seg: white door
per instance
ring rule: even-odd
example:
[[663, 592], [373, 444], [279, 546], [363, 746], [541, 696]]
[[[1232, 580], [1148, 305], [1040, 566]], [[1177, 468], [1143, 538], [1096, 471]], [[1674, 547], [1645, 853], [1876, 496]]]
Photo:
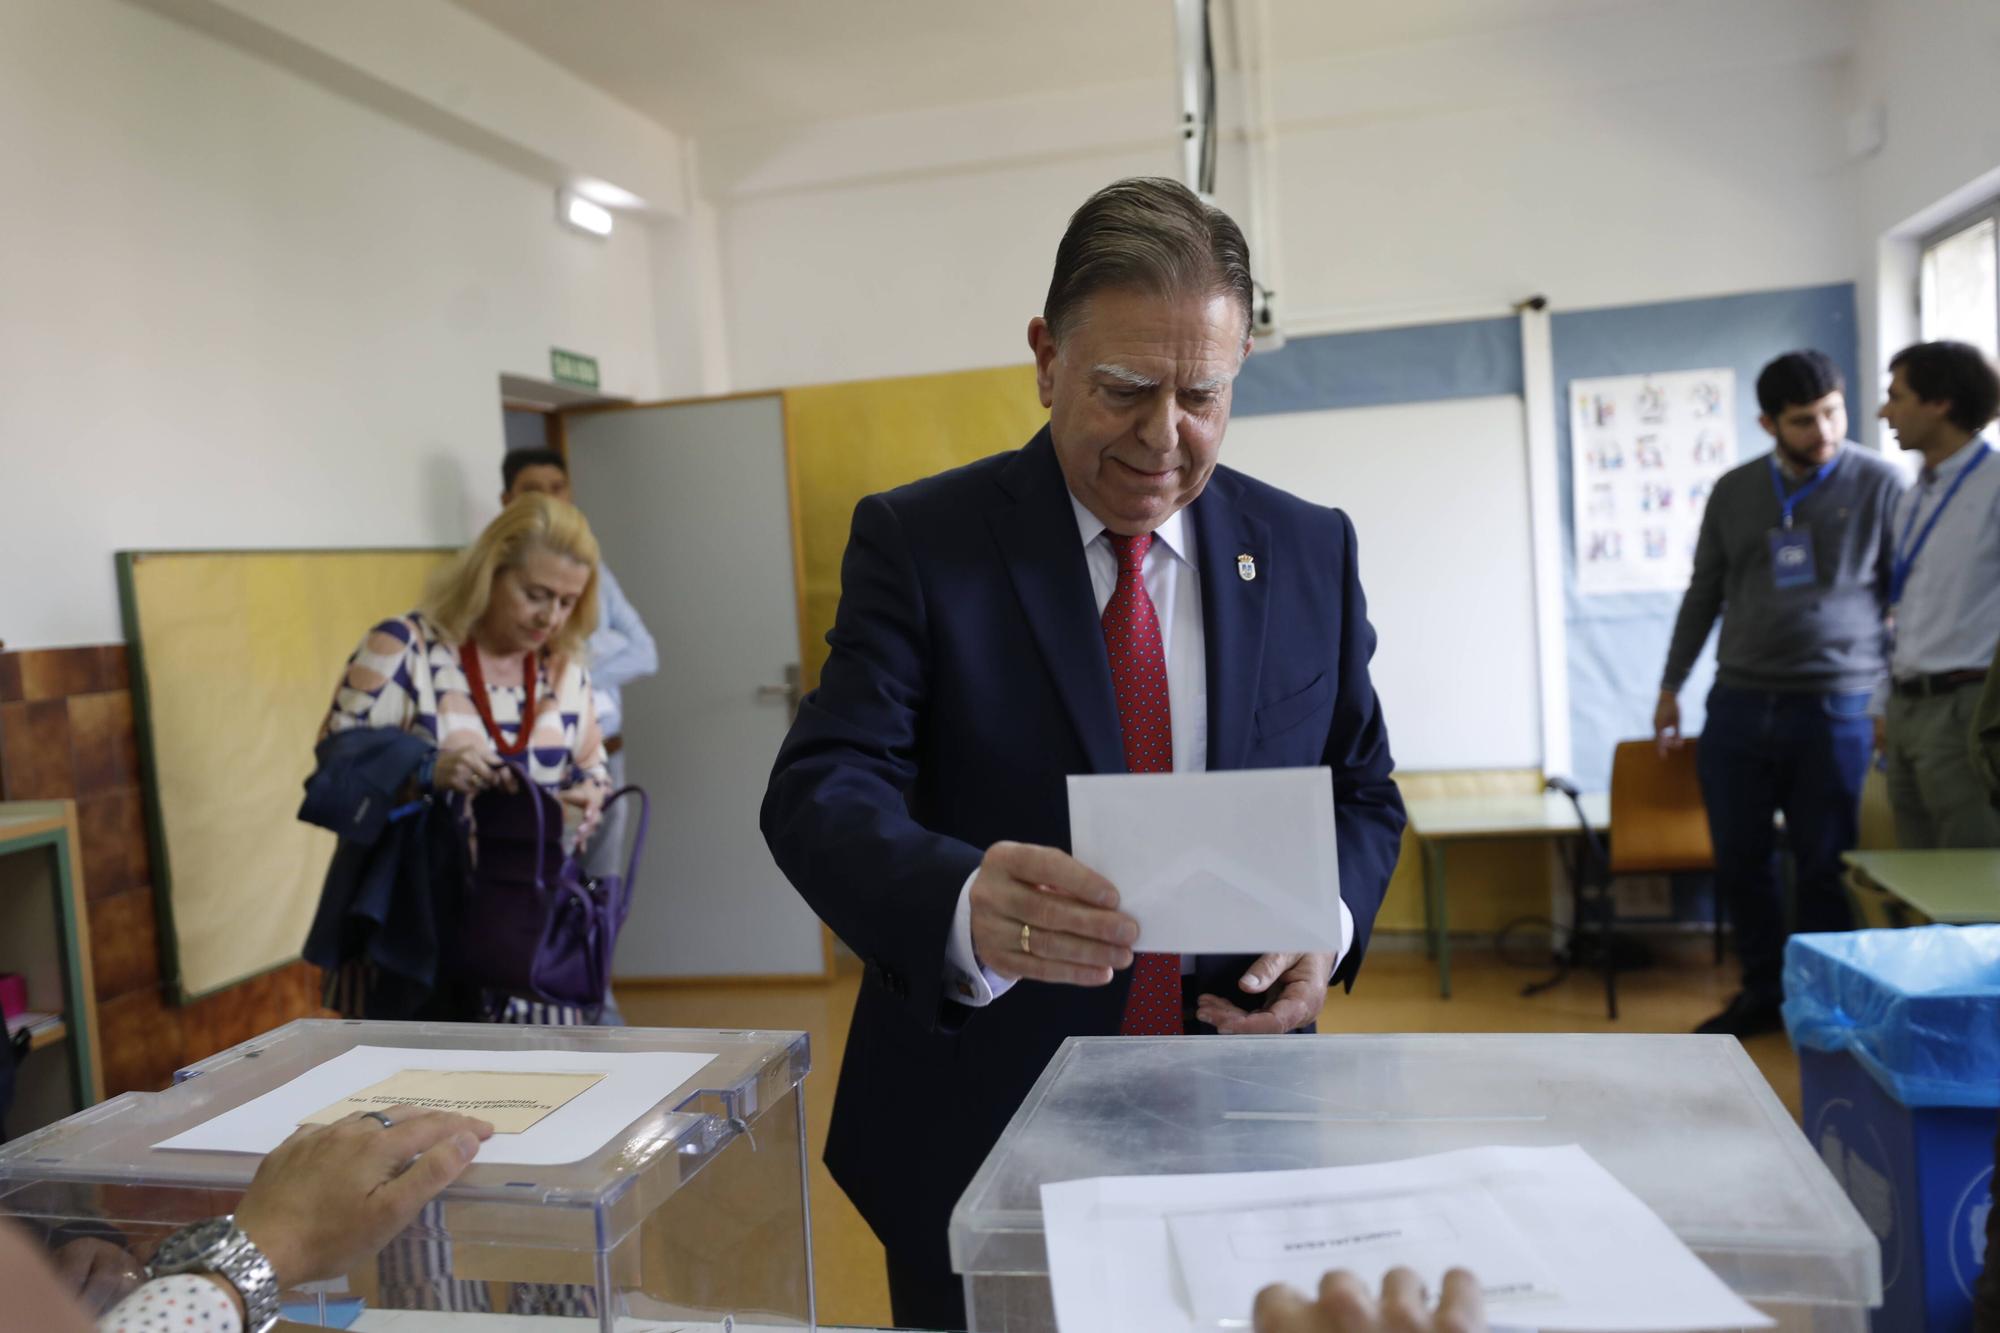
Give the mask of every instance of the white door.
[[607, 562], [659, 646], [659, 674], [626, 686], [622, 705], [627, 779], [649, 791], [654, 812], [632, 912], [618, 946], [614, 971], [619, 978], [824, 974], [820, 923], [776, 868], [758, 828], [759, 805], [791, 712], [780, 686], [798, 661], [797, 601], [781, 400], [771, 396], [585, 413], [565, 420], [574, 496], [591, 521]]

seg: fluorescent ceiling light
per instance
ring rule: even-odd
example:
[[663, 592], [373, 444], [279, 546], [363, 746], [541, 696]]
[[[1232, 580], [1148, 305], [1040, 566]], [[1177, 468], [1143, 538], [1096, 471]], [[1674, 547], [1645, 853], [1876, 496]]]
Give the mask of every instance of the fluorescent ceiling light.
[[644, 202], [640, 197], [616, 185], [594, 178], [582, 178], [574, 182], [573, 190], [587, 199], [612, 209], [634, 209], [642, 207]]
[[559, 217], [566, 224], [597, 237], [608, 237], [614, 228], [613, 213], [599, 204], [568, 191], [559, 193]]

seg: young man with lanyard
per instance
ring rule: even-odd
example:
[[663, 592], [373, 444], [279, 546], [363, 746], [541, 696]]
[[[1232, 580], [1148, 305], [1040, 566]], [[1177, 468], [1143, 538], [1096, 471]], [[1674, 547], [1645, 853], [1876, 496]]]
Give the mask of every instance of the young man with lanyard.
[[1845, 441], [1847, 421], [1841, 373], [1825, 354], [1810, 350], [1786, 353], [1764, 368], [1757, 383], [1761, 425], [1775, 440], [1772, 453], [1739, 466], [1718, 479], [1703, 515], [1691, 581], [1674, 628], [1654, 721], [1662, 750], [1682, 743], [1678, 696], [1720, 612], [1718, 668], [1697, 761], [1715, 851], [1717, 888], [1734, 926], [1743, 979], [1741, 992], [1696, 1031], [1744, 1036], [1780, 1029], [1782, 955], [1788, 931], [1775, 863], [1775, 814], [1781, 810], [1797, 870], [1797, 928], [1836, 931], [1852, 925], [1839, 858], [1856, 843], [1861, 789], [1877, 737], [1868, 706], [1887, 665], [1885, 617], [1891, 561], [1889, 514], [1902, 482], [1892, 465]]
[[1896, 505], [1892, 592], [1896, 640], [1885, 707], [1887, 777], [1900, 847], [2000, 847], [2000, 814], [1989, 801], [1973, 766], [1971, 734], [1977, 698], [2000, 637], [2000, 462], [1992, 462], [1993, 447], [1978, 437], [2000, 409], [2000, 375], [1980, 350], [1959, 342], [1931, 342], [1908, 347], [1891, 360], [1891, 384], [1880, 414], [1904, 449], [1923, 456], [1921, 479]]

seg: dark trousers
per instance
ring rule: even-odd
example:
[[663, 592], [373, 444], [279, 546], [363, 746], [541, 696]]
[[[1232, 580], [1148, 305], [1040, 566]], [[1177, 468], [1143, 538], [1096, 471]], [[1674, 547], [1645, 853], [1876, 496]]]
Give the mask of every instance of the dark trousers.
[[1698, 770], [1715, 851], [1717, 887], [1734, 925], [1745, 991], [1764, 997], [1780, 998], [1784, 945], [1789, 933], [1775, 858], [1774, 815], [1781, 810], [1796, 871], [1796, 929], [1801, 932], [1851, 930], [1853, 923], [1840, 857], [1857, 839], [1860, 795], [1873, 749], [1873, 722], [1867, 711], [1868, 693], [1784, 693], [1746, 690], [1718, 685], [1711, 692], [1698, 756]]
[[940, 1237], [939, 1244], [920, 1255], [888, 1250], [886, 1267], [894, 1328], [951, 1331], [966, 1329], [966, 1313], [962, 1278], [950, 1271], [948, 1250]]

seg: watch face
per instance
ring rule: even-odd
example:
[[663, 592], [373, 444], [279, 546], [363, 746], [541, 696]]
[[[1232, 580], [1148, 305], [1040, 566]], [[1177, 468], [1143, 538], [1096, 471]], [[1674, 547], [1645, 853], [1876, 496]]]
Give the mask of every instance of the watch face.
[[232, 1217], [225, 1216], [205, 1220], [183, 1229], [168, 1237], [155, 1256], [154, 1267], [162, 1271], [175, 1271], [197, 1265], [224, 1247], [235, 1231]]

